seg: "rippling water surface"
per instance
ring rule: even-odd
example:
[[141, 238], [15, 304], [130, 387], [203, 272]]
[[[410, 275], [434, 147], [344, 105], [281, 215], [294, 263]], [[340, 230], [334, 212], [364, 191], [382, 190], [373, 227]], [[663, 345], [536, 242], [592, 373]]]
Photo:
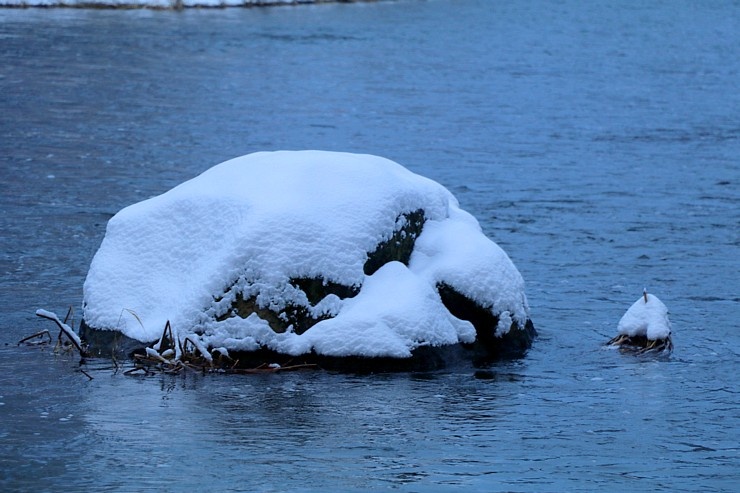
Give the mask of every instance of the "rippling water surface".
[[[740, 10], [735, 2], [688, 3], [512, 2], [434, 0], [181, 12], [58, 10], [0, 10], [0, 272], [0, 488], [4, 491], [296, 491], [335, 490], [474, 491], [734, 491], [740, 483], [739, 312], [740, 178]], [[449, 187], [523, 272], [539, 340], [524, 359], [492, 366], [490, 379], [474, 379], [472, 367], [425, 374], [353, 375], [311, 372], [256, 376], [190, 375], [131, 378], [115, 372], [108, 361], [90, 361], [83, 376], [75, 358], [15, 345], [20, 338], [48, 326], [33, 315], [40, 306], [60, 312], [80, 304], [83, 279], [110, 217], [122, 207], [162, 192], [228, 158], [259, 150], [307, 148], [364, 152], [386, 156]], [[669, 358], [633, 358], [602, 348], [620, 317], [646, 286], [670, 307], [676, 349]]]

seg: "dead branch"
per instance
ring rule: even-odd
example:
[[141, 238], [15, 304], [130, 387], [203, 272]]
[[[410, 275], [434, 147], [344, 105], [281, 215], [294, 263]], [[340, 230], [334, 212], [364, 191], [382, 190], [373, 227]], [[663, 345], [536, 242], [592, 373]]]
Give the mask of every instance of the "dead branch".
[[145, 376], [149, 375], [150, 373], [148, 369], [142, 366], [138, 366], [136, 367], [128, 370], [123, 373], [126, 376], [138, 376], [141, 372]]
[[82, 357], [86, 356], [86, 353], [82, 347], [79, 338], [68, 325], [60, 321], [58, 317], [54, 313], [48, 312], [44, 310], [37, 310], [36, 315], [43, 318], [53, 321], [74, 345]]
[[63, 322], [65, 324], [70, 324], [70, 321], [74, 313], [74, 309], [72, 305], [71, 304], [69, 308]]
[[20, 340], [16, 345], [20, 345], [32, 339], [45, 335], [48, 337], [48, 341], [44, 343], [43, 341], [34, 343], [35, 344], [40, 344], [38, 343], [46, 344], [50, 344], [52, 340], [50, 333], [47, 329], [46, 329], [26, 337]]

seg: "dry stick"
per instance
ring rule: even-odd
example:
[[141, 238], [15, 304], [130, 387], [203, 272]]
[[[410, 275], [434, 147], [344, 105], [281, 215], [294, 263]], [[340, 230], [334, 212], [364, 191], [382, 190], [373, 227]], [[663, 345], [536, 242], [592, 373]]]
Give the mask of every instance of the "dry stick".
[[608, 342], [607, 345], [619, 345], [625, 341], [629, 337], [625, 334], [619, 334]]
[[197, 372], [202, 370], [205, 369], [203, 365], [198, 366], [198, 365], [181, 360], [179, 362], [182, 368], [191, 371]]
[[24, 338], [18, 342], [18, 345], [20, 345], [27, 341], [28, 341], [34, 338], [44, 336], [42, 335], [47, 335], [49, 339], [48, 343], [50, 343], [52, 340], [50, 333], [47, 329], [44, 330]]
[[[72, 305], [70, 305], [63, 321], [64, 325], [69, 325], [70, 321], [72, 318], [74, 313], [74, 309]], [[64, 351], [64, 347], [62, 339], [62, 332], [61, 330], [58, 336], [58, 340], [57, 347], [55, 347], [55, 351], [59, 346]]]
[[160, 364], [164, 361], [158, 360], [154, 358], [147, 355], [135, 354], [134, 357], [138, 362], [149, 365], [153, 365]]
[[165, 340], [168, 338], [173, 350], [179, 349], [180, 353], [183, 353], [183, 347], [180, 341], [175, 339], [170, 321], [167, 320], [161, 337], [158, 343], [159, 345], [159, 350], [163, 350], [162, 345]]
[[68, 324], [71, 317], [73, 316], [74, 310], [72, 305], [71, 304], [66, 315], [63, 322], [66, 324]]
[[76, 335], [70, 331], [71, 329], [65, 324], [60, 321], [57, 316], [45, 311], [39, 310], [36, 313], [37, 316], [51, 320], [57, 324], [61, 331], [65, 333], [68, 338], [75, 346], [81, 355], [84, 356], [86, 353], [77, 341]]
[[[157, 344], [153, 347], [159, 351], [163, 351], [168, 348], [163, 347], [165, 341], [169, 340], [170, 344], [172, 344], [174, 350], [174, 342], [172, 336], [172, 331], [169, 319], [166, 323], [160, 339]], [[167, 335], [169, 331], [169, 336]]]
[[668, 340], [661, 340], [655, 339], [651, 343], [637, 352], [640, 354], [642, 354], [653, 351], [662, 351], [670, 348]]
[[82, 369], [80, 369], [80, 373], [81, 372], [86, 376], [90, 379], [88, 380], [93, 380], [94, 378], [84, 370]]
[[162, 362], [147, 355], [137, 354], [132, 355], [136, 361], [136, 367], [128, 370], [123, 373], [124, 375], [128, 376], [137, 374], [137, 372], [143, 372], [144, 376], [147, 376], [151, 373], [156, 373], [149, 370], [149, 367], [156, 365], [160, 365], [159, 370], [164, 372], [165, 368], [161, 367]]
[[144, 372], [144, 375], [148, 375], [149, 373], [147, 369], [143, 367], [139, 367], [131, 369], [130, 369], [122, 373], [126, 376], [136, 375], [136, 372]]
[[54, 349], [55, 351], [60, 350], [64, 350], [64, 343], [62, 339], [62, 336], [64, 332], [62, 329], [58, 334], [57, 343]]

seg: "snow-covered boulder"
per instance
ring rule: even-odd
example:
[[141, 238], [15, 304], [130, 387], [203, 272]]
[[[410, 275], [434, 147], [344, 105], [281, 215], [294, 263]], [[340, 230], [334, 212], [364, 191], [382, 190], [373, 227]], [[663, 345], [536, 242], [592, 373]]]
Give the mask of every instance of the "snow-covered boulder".
[[642, 296], [627, 310], [620, 320], [617, 327], [618, 335], [609, 341], [609, 345], [618, 346], [623, 349], [642, 353], [648, 351], [672, 351], [671, 326], [668, 316], [668, 309], [657, 297], [644, 291]]
[[474, 347], [477, 355], [523, 354], [536, 334], [529, 317], [523, 279], [505, 252], [483, 234], [477, 220], [461, 209], [453, 195], [440, 184], [413, 173], [393, 161], [374, 156], [318, 151], [284, 151], [249, 154], [223, 163], [161, 195], [123, 209], [109, 221], [104, 239], [92, 262], [84, 286], [82, 336], [99, 352], [156, 344], [169, 320], [174, 340], [189, 340], [204, 348], [239, 354], [241, 361], [280, 356], [326, 361], [339, 358], [410, 360], [417, 354], [430, 354], [430, 348]]

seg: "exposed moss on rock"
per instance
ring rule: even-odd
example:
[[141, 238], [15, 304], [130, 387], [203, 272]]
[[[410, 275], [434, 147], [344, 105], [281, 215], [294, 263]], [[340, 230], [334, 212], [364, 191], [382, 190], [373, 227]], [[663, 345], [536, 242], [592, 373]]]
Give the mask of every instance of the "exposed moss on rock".
[[314, 278], [294, 278], [290, 280], [291, 284], [305, 293], [310, 304], [314, 306], [330, 294], [336, 295], [341, 299], [350, 298], [356, 296], [359, 292], [359, 287], [355, 286], [348, 286], [330, 281], [328, 281], [321, 277]]
[[372, 275], [384, 265], [389, 262], [394, 261], [399, 261], [407, 266], [413, 251], [416, 239], [421, 234], [425, 220], [425, 215], [424, 210], [420, 209], [415, 211], [401, 214], [397, 219], [397, 223], [402, 221], [402, 226], [394, 232], [392, 236], [387, 240], [380, 243], [373, 252], [368, 254], [368, 258], [364, 265], [364, 273], [367, 275]]
[[285, 321], [280, 318], [278, 314], [268, 308], [263, 308], [257, 302], [255, 297], [250, 297], [245, 299], [241, 293], [237, 293], [229, 311], [225, 314], [217, 318], [218, 322], [234, 316], [238, 316], [245, 319], [254, 313], [262, 319], [268, 322], [273, 331], [280, 333], [285, 332], [288, 326]]
[[[245, 318], [255, 314], [267, 322], [275, 333], [285, 333], [292, 325], [292, 330], [300, 335], [320, 321], [331, 318], [331, 314], [327, 313], [316, 315], [311, 312], [308, 307], [292, 303], [286, 303], [284, 307], [277, 311], [268, 306], [263, 306], [258, 303], [256, 296], [244, 297], [242, 293], [236, 293], [230, 309], [215, 320], [221, 321], [234, 316]], [[348, 286], [317, 277], [315, 278], [295, 278], [290, 280], [290, 284], [304, 293], [310, 305], [314, 306], [330, 295], [334, 295], [342, 299], [354, 297], [359, 293], [359, 286]]]
[[242, 318], [247, 318], [253, 313], [263, 320], [267, 322], [272, 330], [277, 333], [285, 333], [292, 325], [292, 330], [298, 334], [301, 334], [320, 321], [330, 317], [328, 316], [313, 317], [305, 307], [288, 303], [281, 311], [276, 312], [269, 308], [260, 306], [255, 297], [244, 298], [241, 294], [237, 294], [230, 310], [224, 315], [217, 318], [218, 322], [234, 316], [238, 316]]

